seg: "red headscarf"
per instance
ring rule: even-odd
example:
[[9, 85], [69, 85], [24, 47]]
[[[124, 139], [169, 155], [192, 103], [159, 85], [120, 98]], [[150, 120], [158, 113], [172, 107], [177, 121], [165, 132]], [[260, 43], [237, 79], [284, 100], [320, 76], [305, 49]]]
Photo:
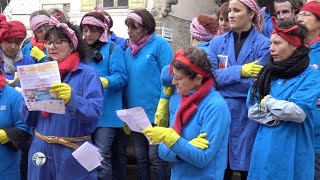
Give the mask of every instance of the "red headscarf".
[[315, 1], [310, 1], [312, 2], [309, 2], [302, 6], [302, 9], [301, 7], [300, 12], [302, 11], [306, 11], [310, 12], [316, 16], [318, 20], [319, 19], [320, 21], [320, 3]]
[[12, 21], [10, 22], [6, 21], [6, 17], [2, 14], [0, 14], [0, 42], [1, 42], [13, 39], [25, 39], [25, 38], [27, 34], [26, 28], [23, 23], [22, 23], [19, 21]]
[[279, 28], [274, 17], [272, 17], [272, 23], [274, 27], [272, 34], [276, 33], [282, 38], [291, 44], [298, 48], [300, 48], [302, 44], [302, 42], [300, 38], [296, 36], [288, 34], [288, 32], [291, 32], [299, 28], [299, 26], [297, 25], [295, 25], [289, 29], [285, 29]]

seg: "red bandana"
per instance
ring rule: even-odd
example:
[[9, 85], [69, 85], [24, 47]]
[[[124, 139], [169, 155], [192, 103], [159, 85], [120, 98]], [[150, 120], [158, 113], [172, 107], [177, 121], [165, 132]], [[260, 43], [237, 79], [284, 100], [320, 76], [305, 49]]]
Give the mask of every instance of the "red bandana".
[[45, 48], [44, 43], [42, 42], [38, 42], [38, 39], [36, 37], [32, 37], [31, 42], [32, 46], [36, 46], [41, 50], [43, 51]]
[[187, 123], [190, 118], [194, 113], [197, 109], [198, 105], [201, 101], [209, 92], [212, 87], [213, 87], [214, 83], [214, 79], [212, 78], [210, 78], [193, 94], [190, 96], [186, 96], [184, 94], [181, 98], [180, 108], [179, 109], [177, 113], [176, 118], [174, 123], [173, 128], [179, 135], [181, 135], [182, 127], [183, 125], [187, 124]]
[[[198, 74], [199, 74], [203, 77], [207, 77], [208, 73], [200, 68], [196, 65], [191, 62], [184, 54], [183, 50], [179, 49], [179, 50], [175, 52], [174, 56], [174, 60], [176, 60], [182, 63], [187, 66], [193, 71]], [[171, 64], [169, 68], [169, 73], [172, 74], [173, 70]]]
[[274, 27], [274, 29], [272, 33], [272, 34], [276, 33], [282, 38], [291, 44], [298, 48], [300, 48], [302, 44], [302, 43], [301, 39], [299, 37], [288, 34], [288, 32], [291, 32], [299, 28], [299, 26], [297, 25], [294, 26], [289, 29], [285, 29], [279, 28], [274, 17], [272, 17], [272, 23]]

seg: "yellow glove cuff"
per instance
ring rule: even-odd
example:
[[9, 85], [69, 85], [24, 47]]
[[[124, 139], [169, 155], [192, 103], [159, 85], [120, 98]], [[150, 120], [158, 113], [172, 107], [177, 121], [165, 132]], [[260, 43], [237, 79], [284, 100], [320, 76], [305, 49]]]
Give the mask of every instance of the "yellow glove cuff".
[[170, 97], [171, 96], [173, 92], [173, 88], [169, 86], [164, 86], [164, 90], [163, 88], [164, 94], [165, 96]]
[[1, 129], [0, 130], [0, 143], [3, 144], [7, 143], [9, 140], [9, 139], [5, 131]]
[[124, 131], [126, 135], [130, 135], [131, 134], [131, 130], [130, 129], [126, 123], [124, 123], [123, 130]]
[[161, 98], [160, 99], [157, 107], [157, 111], [159, 111], [159, 110], [163, 112], [167, 112], [168, 114], [169, 110], [169, 101], [167, 99]]
[[169, 101], [165, 99], [161, 98], [160, 99], [158, 105], [157, 110], [155, 114], [154, 124], [156, 124], [158, 126], [164, 127], [168, 127], [169, 121]]
[[102, 77], [100, 77], [101, 82], [103, 86], [103, 88], [108, 88], [108, 80], [106, 78]]
[[174, 129], [170, 128], [171, 130], [171, 131], [169, 134], [168, 132], [163, 142], [168, 148], [172, 147], [172, 145], [173, 145], [177, 142], [180, 137], [176, 132]]

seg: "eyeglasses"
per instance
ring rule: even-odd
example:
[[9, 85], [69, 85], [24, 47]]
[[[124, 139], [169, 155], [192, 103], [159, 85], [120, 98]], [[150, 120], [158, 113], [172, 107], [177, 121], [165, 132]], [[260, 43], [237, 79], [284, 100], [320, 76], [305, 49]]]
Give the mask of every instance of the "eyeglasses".
[[193, 76], [194, 75], [183, 76], [181, 77], [177, 77], [174, 73], [173, 76], [173, 80], [175, 80], [179, 82], [180, 81], [181, 81], [186, 78]]
[[55, 48], [61, 47], [63, 41], [69, 42], [68, 41], [67, 39], [61, 39], [59, 40], [49, 41], [45, 41], [44, 44], [45, 47], [47, 48], [51, 46], [52, 43]]
[[305, 11], [303, 11], [296, 15], [297, 18], [301, 17], [305, 17], [312, 16], [312, 13]]

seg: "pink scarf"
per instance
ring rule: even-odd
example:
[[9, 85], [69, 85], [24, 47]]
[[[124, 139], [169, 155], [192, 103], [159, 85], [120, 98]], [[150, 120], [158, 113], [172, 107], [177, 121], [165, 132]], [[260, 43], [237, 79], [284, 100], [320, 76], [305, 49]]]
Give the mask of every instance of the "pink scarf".
[[146, 35], [140, 39], [137, 43], [132, 43], [134, 42], [129, 41], [128, 46], [129, 46], [131, 50], [130, 49], [130, 54], [134, 56], [149, 40], [153, 37], [154, 33], [150, 34], [149, 36], [147, 35]]

